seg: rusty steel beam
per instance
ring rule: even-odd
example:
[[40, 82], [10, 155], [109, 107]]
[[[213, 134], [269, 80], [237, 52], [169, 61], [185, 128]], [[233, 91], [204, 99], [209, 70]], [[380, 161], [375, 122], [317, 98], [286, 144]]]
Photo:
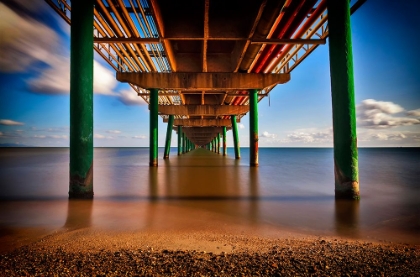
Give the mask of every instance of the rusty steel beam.
[[[174, 126], [198, 127], [218, 126], [223, 127], [231, 126], [231, 120], [229, 119], [175, 119], [173, 123]], [[162, 122], [168, 122], [168, 118], [164, 118]]]
[[326, 44], [326, 39], [260, 39], [256, 40], [254, 40], [250, 43], [253, 44]]
[[201, 116], [214, 116], [233, 115], [237, 115], [246, 114], [249, 110], [249, 106], [229, 105], [159, 105], [158, 110], [160, 115], [178, 115]]
[[164, 89], [187, 90], [231, 90], [260, 89], [279, 84], [287, 83], [290, 79], [290, 74], [285, 73], [281, 74], [237, 73], [137, 73], [117, 72], [116, 77], [118, 81], [131, 83], [146, 89], [155, 88]]

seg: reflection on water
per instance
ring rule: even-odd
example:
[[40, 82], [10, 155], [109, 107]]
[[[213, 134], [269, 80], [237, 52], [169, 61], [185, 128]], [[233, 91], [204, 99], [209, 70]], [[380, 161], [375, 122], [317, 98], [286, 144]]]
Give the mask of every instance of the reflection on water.
[[359, 206], [361, 202], [357, 201], [338, 199], [335, 202], [335, 228], [338, 235], [349, 237], [358, 237], [359, 233]]
[[68, 205], [67, 216], [66, 221], [63, 227], [69, 229], [78, 229], [90, 227], [92, 223], [91, 220], [92, 215], [93, 201], [89, 200], [76, 200], [72, 199], [68, 201]]
[[[43, 153], [39, 148], [33, 153], [20, 150], [19, 155], [0, 156], [0, 177], [2, 181], [0, 195], [3, 199], [12, 196], [26, 201], [0, 201], [0, 234], [14, 227], [39, 227], [51, 230], [62, 228], [73, 229], [92, 227], [96, 228], [130, 230], [204, 230], [215, 229], [223, 231], [232, 230], [264, 232], [268, 228], [275, 230], [289, 230], [303, 234], [334, 235], [357, 238], [373, 238], [420, 243], [417, 235], [420, 231], [419, 208], [419, 189], [415, 178], [406, 175], [403, 170], [417, 172], [408, 166], [419, 166], [417, 161], [409, 158], [409, 163], [401, 162], [404, 166], [388, 166], [392, 161], [392, 152], [384, 154], [375, 150], [366, 155], [361, 150], [361, 184], [362, 198], [361, 202], [334, 200], [332, 153], [330, 149], [260, 149], [260, 167], [249, 167], [245, 150], [242, 160], [235, 160], [233, 154], [228, 151], [228, 156], [223, 156], [200, 149], [181, 156], [173, 151], [169, 160], [162, 160], [158, 167], [148, 167], [148, 149], [116, 149], [95, 149], [95, 199], [91, 201], [67, 201], [68, 152], [60, 149]], [[387, 167], [386, 176], [376, 174], [379, 164]], [[405, 158], [399, 153], [398, 161]]]

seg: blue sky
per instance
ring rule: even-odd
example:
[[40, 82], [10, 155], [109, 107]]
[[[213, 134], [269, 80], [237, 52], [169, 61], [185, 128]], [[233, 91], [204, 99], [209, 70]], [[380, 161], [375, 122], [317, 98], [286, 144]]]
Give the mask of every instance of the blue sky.
[[[0, 4], [0, 145], [53, 146], [69, 146], [69, 28], [43, 0], [30, 1], [16, 0]], [[420, 18], [417, 13], [420, 7], [420, 1], [368, 0], [352, 17], [352, 29], [359, 146], [420, 146], [420, 55], [418, 49], [420, 38], [417, 34], [420, 26]], [[260, 147], [332, 147], [332, 120], [328, 45], [319, 47], [291, 73], [291, 81], [272, 90], [269, 97], [259, 103]], [[115, 79], [115, 71], [95, 54], [94, 146], [118, 146], [148, 147], [148, 110], [146, 105], [127, 84], [118, 83]], [[246, 115], [241, 122], [239, 132], [241, 146], [249, 146], [248, 131], [249, 119]], [[166, 133], [166, 124], [159, 119], [159, 146], [163, 146]], [[228, 132], [228, 146], [232, 146], [232, 134]], [[173, 132], [172, 146], [176, 146], [176, 138]]]

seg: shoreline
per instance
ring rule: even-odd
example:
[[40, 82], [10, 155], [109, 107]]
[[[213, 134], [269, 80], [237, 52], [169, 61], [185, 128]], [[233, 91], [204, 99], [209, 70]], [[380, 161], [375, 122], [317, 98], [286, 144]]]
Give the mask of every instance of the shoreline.
[[76, 229], [62, 228], [27, 244], [2, 253], [0, 257], [0, 271], [9, 276], [35, 276], [43, 274], [59, 274], [65, 276], [89, 276], [93, 274], [104, 276], [138, 275], [143, 276], [248, 276], [252, 275], [267, 276], [285, 276], [289, 275], [318, 276], [343, 275], [358, 276], [388, 276], [393, 275], [416, 276], [420, 270], [420, 245], [341, 238], [337, 237], [321, 237], [283, 231], [261, 235], [250, 232], [219, 232], [199, 230], [189, 231], [174, 230], [158, 231], [145, 230], [113, 231], [89, 227]]

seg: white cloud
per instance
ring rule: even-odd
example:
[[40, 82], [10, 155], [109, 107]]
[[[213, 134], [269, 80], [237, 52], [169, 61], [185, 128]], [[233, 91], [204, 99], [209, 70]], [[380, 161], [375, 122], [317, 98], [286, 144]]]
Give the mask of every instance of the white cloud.
[[147, 103], [140, 97], [139, 97], [135, 91], [131, 89], [127, 89], [129, 90], [122, 90], [118, 96], [120, 101], [126, 105], [144, 105]]
[[108, 130], [107, 133], [118, 134], [122, 133], [121, 132], [120, 130]]
[[264, 132], [260, 135], [261, 137], [270, 138], [274, 138], [277, 136], [274, 134], [270, 134], [270, 133], [266, 131]]
[[244, 129], [245, 128], [244, 124], [240, 123], [241, 124], [238, 124], [239, 129]]
[[47, 137], [48, 136], [42, 135], [34, 135], [33, 138], [38, 138], [43, 139]]
[[7, 119], [3, 119], [1, 120], [0, 121], [0, 125], [15, 126], [19, 126], [24, 125], [24, 123], [11, 120]]
[[136, 139], [146, 139], [146, 136], [142, 135], [138, 135], [140, 136], [134, 136], [131, 138]]
[[377, 101], [373, 99], [366, 99], [361, 102], [357, 107], [357, 119], [360, 126], [368, 128], [387, 128], [399, 126], [411, 125], [420, 124], [420, 120], [418, 119], [406, 117], [397, 117], [393, 115], [404, 111], [404, 108], [396, 104], [389, 102]]
[[420, 117], [420, 109], [415, 109], [417, 110], [412, 110], [407, 112], [407, 115], [412, 116]]

